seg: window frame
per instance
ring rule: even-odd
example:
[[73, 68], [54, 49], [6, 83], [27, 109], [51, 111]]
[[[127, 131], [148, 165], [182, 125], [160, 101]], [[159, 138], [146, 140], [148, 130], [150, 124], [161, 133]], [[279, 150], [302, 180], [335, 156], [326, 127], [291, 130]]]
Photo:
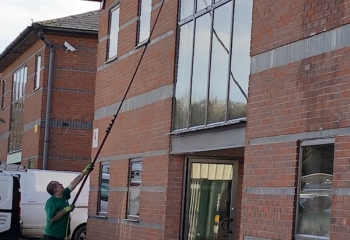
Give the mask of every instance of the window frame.
[[[35, 68], [34, 85], [34, 89], [33, 89], [34, 91], [38, 90], [40, 86], [41, 76], [41, 68], [42, 58], [41, 54], [37, 54], [36, 57]], [[40, 57], [40, 62], [39, 60]]]
[[[298, 232], [299, 216], [299, 206], [300, 202], [301, 184], [302, 173], [303, 155], [303, 148], [305, 147], [312, 146], [333, 145], [333, 146], [335, 150], [335, 139], [333, 138], [327, 138], [323, 139], [318, 139], [306, 140], [300, 141], [299, 145], [298, 170], [297, 175], [298, 173], [297, 179], [295, 208], [294, 232], [294, 238], [297, 240], [313, 240], [317, 238], [317, 239], [328, 240], [331, 238], [330, 237], [326, 237], [318, 236], [309, 235], [299, 234]], [[333, 158], [333, 176], [334, 174], [334, 156]], [[331, 194], [331, 199], [333, 196], [333, 194]], [[333, 184], [332, 186], [332, 191], [333, 189]], [[332, 210], [332, 206], [331, 204], [331, 208]]]
[[[119, 1], [116, 5], [109, 10], [109, 14], [108, 31], [108, 35], [106, 51], [106, 62], [112, 61], [116, 59], [118, 55], [119, 34], [120, 28], [120, 5]], [[116, 32], [116, 51], [115, 55], [111, 56], [110, 57], [111, 42], [112, 26], [112, 18], [114, 11], [118, 11], [117, 10], [119, 11], [118, 18], [118, 24]], [[113, 33], [114, 35], [114, 32]]]
[[143, 159], [141, 158], [133, 158], [135, 159], [130, 159], [129, 162], [128, 181], [128, 189], [127, 196], [126, 215], [126, 220], [135, 221], [139, 221], [139, 215], [135, 215], [129, 214], [130, 210], [130, 200], [131, 192], [130, 194], [131, 188], [131, 180], [132, 164], [135, 163], [141, 163], [141, 167], [140, 184], [140, 199], [138, 203], [138, 209], [140, 209], [140, 205], [142, 184], [142, 177], [143, 163]]
[[[138, 0], [138, 13], [137, 30], [137, 41], [136, 46], [139, 46], [144, 44], [149, 41], [151, 29], [151, 25], [152, 9], [152, 0]], [[143, 25], [142, 24], [142, 13], [143, 3], [144, 1], [148, 1], [149, 2], [146, 2], [150, 4], [150, 8], [149, 17], [147, 15], [147, 19], [149, 22], [148, 37], [143, 39], [140, 39], [141, 30]]]
[[[193, 7], [193, 11], [188, 11], [185, 16], [180, 16], [183, 10], [181, 5], [186, 4], [184, 0], [179, 3], [178, 23], [177, 52], [175, 79], [175, 100], [173, 104], [174, 109], [172, 129], [173, 132], [184, 132], [206, 128], [210, 128], [216, 126], [224, 124], [236, 123], [237, 121], [245, 119], [246, 115], [246, 100], [237, 101], [238, 105], [234, 107], [237, 111], [235, 115], [232, 112], [233, 106], [232, 102], [233, 90], [241, 89], [241, 81], [236, 87], [235, 83], [236, 81], [232, 75], [234, 75], [232, 66], [235, 46], [235, 35], [234, 26], [240, 22], [235, 23], [236, 19], [235, 14], [237, 8], [234, 0], [229, 0], [211, 1], [207, 7], [197, 11], [197, 1], [194, 1]], [[214, 12], [218, 10], [226, 4], [232, 4], [232, 22], [231, 27], [227, 31], [230, 41], [227, 46], [228, 50], [227, 73], [225, 69], [225, 75], [222, 80], [226, 84], [222, 86], [225, 91], [224, 101], [226, 99], [225, 106], [221, 105], [221, 116], [215, 116], [215, 108], [210, 108], [211, 102], [211, 96], [215, 96], [215, 92], [211, 93], [212, 75], [213, 72], [212, 65], [219, 63], [212, 58], [214, 58], [213, 51], [214, 43], [221, 43], [220, 39], [216, 40], [214, 32], [214, 25], [216, 20]], [[199, 109], [203, 115], [200, 123], [193, 119], [193, 115], [198, 116], [193, 108], [197, 105], [203, 104], [199, 101], [192, 102], [192, 95], [196, 96], [193, 85], [194, 81], [196, 50], [196, 38], [198, 38], [196, 31], [198, 20], [209, 13], [211, 20], [210, 31], [209, 46], [210, 46], [208, 59], [209, 59], [208, 65], [206, 70], [207, 74], [206, 78], [201, 85], [206, 86], [205, 98], [203, 97], [204, 106]], [[189, 70], [180, 68], [180, 54], [181, 37], [180, 33], [182, 28], [192, 23], [192, 31], [192, 45], [191, 49], [192, 53], [188, 54], [191, 62]], [[179, 81], [179, 74], [190, 73], [189, 79]], [[244, 77], [242, 84], [247, 84], [249, 80], [249, 76], [246, 80]], [[217, 117], [222, 118], [219, 120], [215, 120]], [[176, 111], [179, 105], [180, 111]], [[187, 93], [188, 99], [184, 98]], [[249, 23], [252, 24], [252, 18]], [[181, 89], [186, 86], [185, 90]], [[180, 90], [178, 94], [178, 86]], [[246, 89], [242, 90], [246, 93]], [[180, 118], [175, 114], [179, 114]], [[182, 111], [182, 106], [184, 106]], [[251, 39], [251, 31], [250, 36]]]
[[[109, 200], [109, 196], [110, 190], [109, 192], [110, 176], [110, 161], [103, 161], [105, 162], [100, 162], [99, 180], [98, 191], [98, 198], [97, 205], [98, 203], [97, 210], [97, 215], [99, 215], [106, 216], [108, 213]], [[105, 201], [103, 200], [102, 199], [101, 193], [103, 178], [103, 174], [106, 174], [108, 175], [108, 191], [107, 195], [108, 195], [107, 199], [106, 209], [106, 211], [101, 211], [101, 201]], [[106, 166], [107, 172], [105, 173], [103, 171], [103, 166]]]
[[6, 79], [2, 79], [1, 82], [1, 107], [0, 105], [1, 109], [0, 110], [4, 110], [6, 106], [5, 100], [6, 86], [7, 88], [6, 83]]

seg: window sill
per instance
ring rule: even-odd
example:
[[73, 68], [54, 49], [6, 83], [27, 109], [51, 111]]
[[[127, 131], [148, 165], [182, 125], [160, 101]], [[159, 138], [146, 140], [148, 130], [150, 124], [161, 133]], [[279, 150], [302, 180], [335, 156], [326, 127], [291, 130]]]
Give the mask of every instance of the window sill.
[[135, 49], [137, 49], [143, 46], [145, 46], [149, 43], [149, 39], [145, 40], [139, 43], [135, 46]]
[[137, 219], [124, 219], [124, 221], [129, 222], [139, 223], [140, 221]]
[[106, 213], [100, 213], [94, 216], [97, 218], [106, 219], [108, 218]]
[[117, 58], [117, 56], [114, 56], [114, 57], [107, 59], [104, 64], [108, 64], [116, 60]]
[[39, 91], [40, 87], [38, 87], [34, 89], [33, 92], [35, 92]]

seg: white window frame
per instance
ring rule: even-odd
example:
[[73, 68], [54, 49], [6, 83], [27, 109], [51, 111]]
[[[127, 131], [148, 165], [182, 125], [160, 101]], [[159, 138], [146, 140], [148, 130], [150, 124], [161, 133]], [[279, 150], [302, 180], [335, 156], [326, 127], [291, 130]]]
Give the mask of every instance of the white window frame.
[[[138, 212], [140, 208], [141, 191], [142, 183], [142, 176], [143, 162], [142, 158], [136, 158], [134, 159], [130, 159], [129, 164], [128, 184], [128, 188], [127, 207], [127, 211], [126, 218], [130, 220], [138, 221], [139, 217], [139, 214], [130, 214], [130, 209], [131, 207], [136, 208], [134, 207], [138, 208]], [[132, 186], [132, 165], [136, 163], [140, 163], [140, 171], [136, 174], [140, 176], [139, 181], [136, 183], [140, 184], [138, 186], [137, 188], [135, 187]], [[137, 192], [139, 190], [137, 189], [138, 187], [140, 192], [139, 194], [139, 198], [138, 203], [136, 206], [131, 206], [130, 202], [133, 194], [132, 194], [131, 190], [134, 190], [133, 192], [135, 193], [135, 188]]]
[[[152, 0], [139, 0], [139, 4], [138, 23], [138, 28], [137, 45], [141, 45], [149, 40], [151, 28], [151, 24], [152, 4]], [[144, 36], [140, 35], [145, 32]]]
[[[116, 58], [117, 58], [118, 50], [118, 42], [120, 26], [119, 27], [120, 15], [120, 4], [118, 4], [110, 10], [109, 15], [109, 26], [108, 31], [109, 37], [107, 43], [107, 61], [110, 61]], [[116, 26], [112, 26], [114, 13], [116, 13], [118, 18]], [[111, 48], [112, 44], [113, 44], [115, 48], [115, 52], [111, 52]], [[118, 11], [118, 15], [117, 13]]]

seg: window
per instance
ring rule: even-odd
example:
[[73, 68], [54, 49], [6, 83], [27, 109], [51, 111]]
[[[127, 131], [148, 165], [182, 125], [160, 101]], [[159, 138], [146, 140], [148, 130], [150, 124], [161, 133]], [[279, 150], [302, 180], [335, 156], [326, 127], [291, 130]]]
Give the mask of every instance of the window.
[[120, 12], [119, 5], [118, 5], [110, 11], [110, 17], [109, 34], [108, 49], [107, 60], [110, 59], [115, 58], [117, 55], [118, 42], [119, 26], [119, 16]]
[[41, 55], [37, 55], [36, 62], [36, 70], [35, 75], [34, 86], [34, 90], [38, 89], [40, 85], [40, 80], [41, 64]]
[[150, 33], [150, 25], [152, 6], [152, 0], [139, 0], [139, 10], [138, 35], [138, 43], [141, 43], [147, 40], [148, 40]]
[[4, 109], [5, 107], [5, 99], [6, 85], [6, 81], [4, 78], [1, 82], [1, 109]]
[[21, 150], [22, 148], [23, 124], [24, 102], [25, 91], [27, 79], [27, 67], [25, 66], [19, 69], [13, 73], [12, 92], [11, 118], [10, 128], [9, 153]]
[[110, 169], [110, 164], [105, 162], [100, 164], [100, 179], [99, 198], [99, 204], [98, 209], [99, 213], [107, 213], [108, 207], [109, 189]]
[[179, 44], [177, 64], [177, 78], [176, 82], [174, 128], [183, 129], [215, 123], [245, 117], [250, 64], [250, 45], [252, 14], [252, 0], [217, 0], [213, 1], [205, 0], [197, 0], [197, 4], [193, 1], [182, 0], [180, 8], [179, 35]]
[[142, 161], [139, 159], [134, 159], [130, 161], [129, 181], [128, 192], [128, 197], [127, 218], [130, 219], [138, 219], [139, 215], [141, 189], [142, 179], [141, 181], [142, 173]]
[[312, 145], [302, 144], [300, 153], [301, 159], [299, 167], [299, 174], [300, 178], [298, 188], [297, 214], [296, 229], [296, 239], [329, 239], [330, 235], [331, 213], [331, 207], [333, 187], [332, 188], [333, 178], [334, 152], [334, 143], [324, 143], [320, 145], [315, 145], [311, 144]]

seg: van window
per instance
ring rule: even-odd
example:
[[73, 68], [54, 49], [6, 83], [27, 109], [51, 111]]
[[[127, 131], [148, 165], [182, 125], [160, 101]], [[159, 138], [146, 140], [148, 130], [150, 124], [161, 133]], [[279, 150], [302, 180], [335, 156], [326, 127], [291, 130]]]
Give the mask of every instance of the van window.
[[99, 213], [107, 213], [108, 208], [109, 188], [110, 170], [110, 166], [109, 162], [102, 162], [100, 166], [100, 177], [99, 196], [99, 205], [98, 207]]

